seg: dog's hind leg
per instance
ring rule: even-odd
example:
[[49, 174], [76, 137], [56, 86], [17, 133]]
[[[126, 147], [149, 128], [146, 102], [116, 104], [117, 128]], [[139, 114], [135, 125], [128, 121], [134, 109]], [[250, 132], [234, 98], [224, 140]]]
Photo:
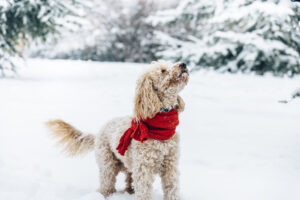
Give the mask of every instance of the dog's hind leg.
[[95, 150], [96, 155], [96, 159], [99, 167], [100, 177], [99, 175], [100, 181], [100, 185], [99, 192], [105, 197], [109, 196], [110, 195], [115, 192], [116, 192], [115, 185], [116, 181], [116, 177], [120, 170], [120, 163], [114, 155], [109, 146], [108, 143], [102, 142], [96, 146], [96, 152]]

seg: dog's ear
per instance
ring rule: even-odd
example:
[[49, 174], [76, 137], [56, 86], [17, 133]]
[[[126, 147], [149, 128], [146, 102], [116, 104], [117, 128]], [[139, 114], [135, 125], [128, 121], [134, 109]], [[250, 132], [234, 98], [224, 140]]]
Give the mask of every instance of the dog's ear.
[[135, 99], [135, 106], [134, 110], [135, 118], [138, 120], [140, 120], [154, 117], [160, 110], [161, 106], [162, 108], [162, 103], [159, 98], [157, 93], [154, 88], [153, 81], [145, 74], [137, 81], [137, 85]]
[[179, 113], [184, 111], [185, 105], [185, 103], [182, 98], [178, 95], [177, 98], [177, 107], [176, 108]]

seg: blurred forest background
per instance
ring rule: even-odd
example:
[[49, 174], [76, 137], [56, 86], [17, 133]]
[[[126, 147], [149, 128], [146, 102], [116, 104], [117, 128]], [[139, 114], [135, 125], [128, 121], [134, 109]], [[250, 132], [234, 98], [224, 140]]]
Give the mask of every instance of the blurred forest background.
[[184, 61], [194, 70], [208, 68], [222, 72], [236, 73], [237, 72], [263, 74], [270, 73], [276, 76], [293, 76], [300, 73], [300, 3], [293, 3], [287, 0], [184, 0], [178, 1], [136, 0], [0, 0], [0, 76], [6, 76], [17, 71], [15, 58], [38, 57], [56, 59], [68, 59], [102, 61], [133, 62], [148, 62], [159, 59], [165, 59], [173, 61]]

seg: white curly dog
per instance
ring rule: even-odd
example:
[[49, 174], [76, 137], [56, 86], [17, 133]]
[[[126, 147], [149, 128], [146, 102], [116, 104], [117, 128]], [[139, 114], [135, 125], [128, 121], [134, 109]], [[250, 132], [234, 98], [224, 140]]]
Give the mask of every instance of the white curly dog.
[[188, 69], [184, 63], [177, 63], [173, 64], [165, 61], [152, 62], [150, 68], [138, 79], [136, 90], [134, 110], [134, 115], [123, 117], [113, 119], [104, 126], [98, 135], [84, 134], [69, 124], [61, 120], [52, 120], [47, 122], [47, 126], [51, 129], [53, 134], [59, 138], [59, 143], [63, 145], [65, 152], [72, 156], [95, 150], [96, 160], [99, 166], [100, 178], [100, 187], [99, 192], [106, 197], [116, 192], [115, 186], [117, 174], [121, 171], [126, 174], [126, 191], [131, 194], [134, 193], [137, 200], [150, 200], [152, 192], [152, 184], [154, 180], [154, 175], [159, 174], [161, 178], [165, 200], [180, 200], [178, 179], [179, 175], [177, 166], [178, 162], [179, 140], [178, 133], [175, 133], [170, 139], [164, 140], [149, 139], [142, 142], [133, 139], [124, 155], [121, 155], [116, 148], [117, 147], [124, 132], [131, 127], [131, 121], [134, 120], [138, 121], [155, 117], [158, 113], [165, 112], [175, 109], [180, 113], [184, 110], [184, 103], [182, 99], [178, 94], [186, 85], [188, 81], [189, 75]]

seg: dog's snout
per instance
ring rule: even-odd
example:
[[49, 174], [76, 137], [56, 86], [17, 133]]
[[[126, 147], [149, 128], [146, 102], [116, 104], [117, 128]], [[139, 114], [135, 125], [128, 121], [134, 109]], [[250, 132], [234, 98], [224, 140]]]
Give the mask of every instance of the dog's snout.
[[186, 69], [186, 64], [184, 63], [180, 63], [179, 66], [180, 68], [185, 69]]

